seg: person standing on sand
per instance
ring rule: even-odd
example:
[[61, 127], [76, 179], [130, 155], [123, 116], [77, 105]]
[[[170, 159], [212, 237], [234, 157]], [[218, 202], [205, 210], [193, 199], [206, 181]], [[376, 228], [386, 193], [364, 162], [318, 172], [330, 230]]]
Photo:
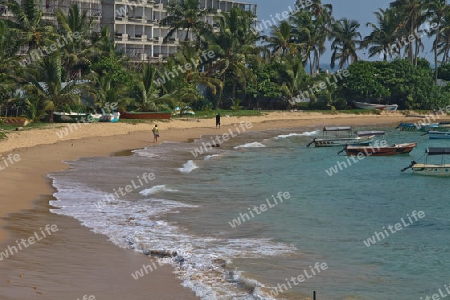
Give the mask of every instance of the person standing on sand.
[[152, 142], [156, 143], [155, 142], [157, 143], [158, 142], [159, 134], [159, 130], [157, 126], [157, 124], [155, 124], [155, 126], [152, 130], [154, 137], [154, 141]]
[[218, 126], [220, 130], [220, 114], [219, 112], [216, 116], [216, 130], [217, 128]]

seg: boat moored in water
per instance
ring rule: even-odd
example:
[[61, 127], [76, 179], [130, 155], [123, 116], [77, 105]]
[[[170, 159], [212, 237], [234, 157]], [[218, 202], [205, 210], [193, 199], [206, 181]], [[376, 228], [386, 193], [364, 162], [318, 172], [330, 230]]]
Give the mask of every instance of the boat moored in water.
[[[424, 175], [437, 176], [450, 176], [450, 164], [446, 164], [444, 159], [445, 155], [450, 155], [450, 148], [446, 147], [428, 147], [425, 152], [425, 163], [418, 163], [413, 160], [409, 166], [401, 170], [402, 172], [410, 168], [412, 169], [413, 173]], [[441, 155], [441, 164], [428, 164], [428, 156], [436, 156]]]
[[[309, 147], [312, 143], [316, 147], [326, 147], [343, 146], [348, 144], [351, 145], [370, 145], [371, 141], [373, 140], [375, 136], [374, 134], [366, 135], [352, 135], [352, 127], [323, 127], [323, 138], [315, 138], [306, 146]], [[328, 136], [328, 132], [334, 132], [334, 137], [330, 138]]]
[[347, 145], [343, 148], [348, 156], [356, 156], [360, 155], [367, 156], [389, 156], [401, 154], [409, 154], [417, 145], [417, 143], [403, 143], [399, 144], [395, 144], [383, 146], [384, 145], [363, 146]]

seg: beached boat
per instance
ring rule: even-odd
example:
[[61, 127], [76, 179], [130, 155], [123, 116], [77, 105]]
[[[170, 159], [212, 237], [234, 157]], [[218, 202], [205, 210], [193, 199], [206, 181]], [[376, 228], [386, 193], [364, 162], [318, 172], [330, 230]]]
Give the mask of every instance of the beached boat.
[[84, 123], [97, 122], [101, 119], [101, 114], [80, 113], [76, 113], [54, 112], [53, 115], [53, 121], [57, 123], [78, 123], [76, 122]]
[[104, 109], [102, 109], [102, 115], [99, 121], [102, 122], [118, 122], [120, 118], [120, 112], [118, 112], [106, 113]]
[[[182, 111], [182, 115], [195, 115], [195, 112], [188, 106], [186, 106]], [[181, 113], [181, 111], [179, 107], [177, 107], [173, 110], [172, 115], [180, 115]]]
[[450, 132], [446, 131], [428, 131], [429, 139], [450, 139]]
[[122, 119], [170, 119], [170, 118], [172, 114], [171, 112], [121, 112], [120, 114]]
[[363, 146], [347, 145], [343, 148], [348, 156], [356, 156], [360, 155], [369, 156], [389, 156], [401, 154], [407, 154], [411, 152], [417, 145], [417, 143], [403, 143], [399, 144], [394, 144], [386, 146], [376, 146], [378, 145], [370, 146]]
[[[413, 160], [409, 166], [401, 170], [402, 172], [410, 168], [411, 168], [414, 173], [423, 175], [440, 176], [450, 176], [450, 164], [446, 164], [444, 159], [445, 155], [450, 155], [450, 148], [446, 147], [428, 147], [425, 152], [426, 156], [425, 157], [425, 163], [418, 163]], [[436, 156], [441, 155], [441, 164], [428, 164], [428, 156]]]
[[0, 123], [11, 125], [14, 125], [25, 126], [30, 123], [31, 123], [31, 120], [25, 117], [0, 117]]
[[[312, 143], [316, 147], [330, 147], [348, 145], [346, 144], [355, 145], [370, 145], [370, 142], [374, 139], [375, 135], [352, 135], [352, 127], [323, 127], [323, 138], [315, 138], [306, 146], [309, 147]], [[331, 138], [328, 137], [328, 132], [334, 133], [334, 136]]]
[[375, 109], [380, 110], [393, 111], [397, 110], [398, 106], [397, 104], [387, 105], [379, 104], [375, 104], [363, 102], [358, 102], [354, 101], [353, 104], [354, 102], [355, 107], [362, 109]]

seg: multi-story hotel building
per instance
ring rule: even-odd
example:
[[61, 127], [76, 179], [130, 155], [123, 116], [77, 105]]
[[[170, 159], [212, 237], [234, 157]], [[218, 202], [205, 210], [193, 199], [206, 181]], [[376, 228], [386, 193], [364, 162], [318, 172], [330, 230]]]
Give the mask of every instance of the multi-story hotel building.
[[[125, 52], [134, 60], [154, 60], [169, 56], [175, 52], [179, 42], [185, 39], [186, 31], [180, 30], [164, 41], [165, 38], [170, 29], [168, 26], [162, 26], [159, 22], [167, 16], [166, 6], [168, 5], [169, 0], [104, 0], [102, 3], [102, 25], [108, 26], [114, 34], [114, 40], [117, 47]], [[243, 2], [228, 0], [200, 0], [200, 8], [211, 8], [219, 12], [229, 12], [232, 7], [238, 7], [244, 10], [250, 11], [256, 16], [257, 5]], [[214, 26], [212, 14], [203, 20]], [[192, 39], [192, 30], [187, 38]]]
[[[185, 39], [186, 31], [182, 30], [177, 31], [173, 36], [163, 41], [170, 29], [168, 26], [162, 26], [159, 22], [167, 16], [167, 6], [170, 0], [43, 0], [41, 9], [45, 12], [43, 19], [49, 21], [56, 23], [56, 20], [54, 12], [59, 9], [67, 12], [70, 4], [77, 3], [81, 9], [87, 11], [87, 15], [94, 18], [94, 26], [93, 30], [99, 31], [101, 26], [107, 26], [110, 30], [113, 39], [117, 48], [123, 51], [135, 61], [147, 61], [158, 60], [174, 53], [180, 41]], [[200, 8], [211, 8], [218, 12], [228, 12], [234, 7], [240, 7], [242, 10], [251, 11], [256, 17], [257, 13], [257, 5], [245, 2], [230, 0], [200, 0]], [[13, 16], [6, 10], [0, 8], [0, 18], [9, 18]], [[214, 26], [213, 15], [210, 15], [203, 20]], [[192, 32], [190, 32], [188, 38], [192, 39]], [[16, 0], [19, 4], [20, 0]]]

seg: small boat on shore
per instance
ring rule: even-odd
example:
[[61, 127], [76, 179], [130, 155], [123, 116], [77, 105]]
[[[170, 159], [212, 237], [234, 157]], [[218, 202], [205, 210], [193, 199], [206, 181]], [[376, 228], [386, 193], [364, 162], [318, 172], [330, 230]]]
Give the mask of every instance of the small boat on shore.
[[0, 123], [11, 125], [14, 125], [25, 126], [32, 122], [31, 120], [25, 117], [0, 117]]
[[[413, 173], [424, 175], [439, 176], [450, 176], [450, 164], [446, 164], [444, 158], [445, 155], [450, 155], [450, 148], [446, 147], [428, 147], [425, 152], [426, 157], [425, 159], [425, 163], [418, 163], [413, 160], [409, 166], [401, 170], [402, 172], [410, 168], [412, 169]], [[430, 164], [427, 162], [429, 156], [435, 156], [440, 154], [441, 158], [441, 164]]]
[[111, 113], [106, 113], [106, 112], [102, 107], [101, 112], [102, 110], [102, 114], [99, 121], [102, 122], [110, 122], [114, 123], [119, 121], [120, 117], [120, 112], [116, 112], [112, 111]]
[[101, 114], [80, 113], [76, 113], [54, 112], [53, 115], [53, 121], [57, 123], [78, 123], [76, 122], [85, 123], [97, 122], [101, 119]]
[[172, 112], [121, 112], [120, 114], [123, 119], [170, 119], [172, 115]]
[[389, 156], [401, 154], [409, 154], [417, 145], [417, 143], [403, 143], [399, 144], [395, 144], [384, 146], [377, 145], [371, 146], [362, 146], [346, 145], [343, 150], [346, 152], [347, 156], [356, 156], [360, 155], [367, 156]]
[[397, 110], [398, 106], [397, 104], [388, 105], [367, 103], [368, 102], [357, 102], [355, 101], [353, 102], [355, 106], [356, 107], [360, 109], [374, 109], [378, 110], [395, 111]]
[[[312, 143], [316, 147], [330, 147], [348, 145], [346, 144], [355, 145], [370, 145], [370, 142], [374, 139], [375, 135], [371, 134], [372, 135], [360, 135], [362, 136], [356, 135], [357, 136], [352, 135], [352, 127], [323, 127], [323, 138], [315, 138], [306, 146], [309, 147]], [[334, 132], [334, 137], [330, 138], [328, 136], [328, 132]]]

